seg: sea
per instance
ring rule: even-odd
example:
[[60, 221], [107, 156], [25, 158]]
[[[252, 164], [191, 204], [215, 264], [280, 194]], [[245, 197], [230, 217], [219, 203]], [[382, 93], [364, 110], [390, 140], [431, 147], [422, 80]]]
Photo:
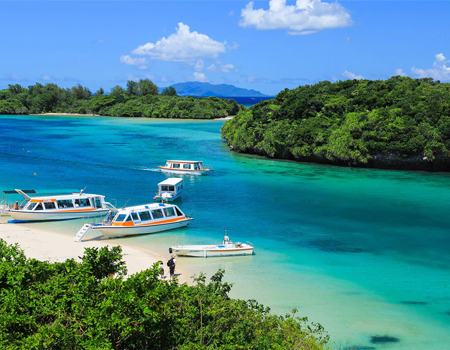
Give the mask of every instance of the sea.
[[[184, 176], [184, 194], [175, 204], [194, 218], [189, 227], [162, 233], [114, 240], [169, 255], [168, 248], [174, 244], [207, 244], [221, 241], [225, 230], [232, 241], [251, 242], [255, 248], [254, 256], [213, 258], [178, 258], [178, 264], [184, 270], [211, 275], [220, 268], [225, 269], [225, 280], [234, 284], [231, 297], [243, 299], [255, 299], [281, 316], [297, 308], [297, 314], [323, 326], [330, 334], [330, 347], [337, 349], [409, 349], [450, 349], [450, 174], [347, 168], [277, 160], [231, 152], [219, 134], [224, 121], [177, 120], [129, 118], [53, 116], [0, 116], [0, 190], [23, 189], [49, 190], [86, 188], [85, 193], [104, 194], [115, 206], [132, 205], [152, 202], [158, 183], [170, 176], [157, 169], [169, 159], [201, 160], [214, 166], [214, 171], [202, 176]], [[80, 227], [80, 221], [27, 224], [73, 236]]]

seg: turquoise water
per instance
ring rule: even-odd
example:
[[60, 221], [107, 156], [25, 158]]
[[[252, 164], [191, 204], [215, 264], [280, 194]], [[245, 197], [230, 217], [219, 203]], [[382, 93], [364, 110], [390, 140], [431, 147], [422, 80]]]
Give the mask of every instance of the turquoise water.
[[[150, 202], [156, 190], [156, 184], [168, 177], [155, 169], [169, 159], [197, 159], [213, 165], [216, 171], [205, 176], [185, 176], [185, 194], [177, 203], [187, 213], [192, 213], [194, 220], [189, 228], [159, 234], [122, 239], [124, 243], [167, 252], [167, 247], [175, 243], [208, 243], [221, 240], [225, 225], [232, 240], [253, 242], [256, 253], [253, 257], [206, 259], [179, 259], [179, 264], [186, 270], [211, 274], [220, 267], [225, 268], [227, 280], [234, 282], [233, 297], [256, 299], [277, 313], [283, 314], [294, 308], [314, 322], [319, 322], [329, 331], [333, 345], [366, 349], [450, 349], [450, 236], [449, 231], [450, 175], [425, 173], [343, 168], [272, 160], [230, 152], [220, 137], [221, 121], [182, 121], [127, 119], [92, 117], [22, 117], [0, 116], [0, 159], [2, 166], [0, 189], [87, 188], [86, 192], [103, 194], [118, 205]], [[72, 222], [33, 225], [63, 230], [72, 235], [77, 223]], [[379, 343], [376, 336], [389, 337], [387, 342]]]

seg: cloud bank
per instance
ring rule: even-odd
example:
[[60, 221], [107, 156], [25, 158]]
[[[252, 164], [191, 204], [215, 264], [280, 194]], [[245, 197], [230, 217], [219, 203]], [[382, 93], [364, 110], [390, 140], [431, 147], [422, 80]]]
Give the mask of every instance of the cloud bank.
[[241, 19], [239, 23], [241, 27], [254, 27], [258, 30], [273, 30], [282, 29], [287, 30], [289, 35], [303, 35], [312, 34], [325, 29], [337, 28], [351, 26], [353, 22], [349, 13], [346, 9], [337, 2], [329, 3], [318, 0], [297, 0], [295, 5], [286, 5], [286, 0], [270, 0], [268, 10], [260, 9], [254, 9], [254, 3], [250, 1], [245, 8], [241, 10]]
[[191, 32], [189, 26], [181, 22], [176, 29], [176, 33], [172, 34], [166, 38], [164, 37], [156, 42], [142, 45], [132, 51], [131, 54], [142, 56], [147, 55], [152, 59], [165, 61], [180, 62], [186, 62], [191, 63], [200, 58], [216, 58], [222, 53], [226, 52], [226, 41], [220, 42], [214, 40], [204, 34], [201, 34], [196, 31]]

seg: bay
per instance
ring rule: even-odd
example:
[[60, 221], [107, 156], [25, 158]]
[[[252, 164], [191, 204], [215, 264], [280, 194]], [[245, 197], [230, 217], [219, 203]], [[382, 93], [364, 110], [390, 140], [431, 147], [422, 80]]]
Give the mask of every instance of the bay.
[[[128, 119], [102, 117], [0, 116], [0, 189], [24, 188], [29, 189], [86, 188], [86, 192], [103, 194], [119, 206], [151, 202], [158, 183], [169, 176], [156, 170], [168, 159], [202, 160], [207, 164], [213, 164], [215, 171], [205, 176], [184, 176], [185, 192], [176, 204], [195, 218], [189, 228], [151, 235], [121, 239], [122, 243], [165, 252], [170, 245], [177, 243], [207, 243], [221, 240], [224, 226], [232, 240], [254, 243], [256, 255], [249, 257], [206, 259], [178, 259], [184, 270], [195, 272], [204, 271], [209, 276], [220, 268], [226, 269], [226, 280], [234, 283], [232, 297], [258, 300], [280, 315], [298, 308], [298, 314], [323, 325], [330, 334], [332, 346], [367, 349], [442, 349], [450, 344], [450, 238], [448, 226], [450, 195], [450, 175], [445, 173], [426, 173], [346, 168], [274, 160], [231, 152], [220, 138], [220, 129], [225, 121]], [[78, 222], [28, 224], [73, 234], [80, 223]]]

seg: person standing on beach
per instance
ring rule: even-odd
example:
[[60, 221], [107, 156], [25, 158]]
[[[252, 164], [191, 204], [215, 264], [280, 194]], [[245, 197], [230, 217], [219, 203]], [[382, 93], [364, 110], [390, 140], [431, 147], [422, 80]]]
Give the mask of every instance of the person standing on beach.
[[173, 280], [176, 264], [176, 255], [174, 255], [167, 263], [169, 267], [170, 278], [171, 282]]
[[164, 273], [164, 265], [162, 261], [160, 261], [159, 264], [160, 274], [160, 278], [163, 279], [165, 278]]

